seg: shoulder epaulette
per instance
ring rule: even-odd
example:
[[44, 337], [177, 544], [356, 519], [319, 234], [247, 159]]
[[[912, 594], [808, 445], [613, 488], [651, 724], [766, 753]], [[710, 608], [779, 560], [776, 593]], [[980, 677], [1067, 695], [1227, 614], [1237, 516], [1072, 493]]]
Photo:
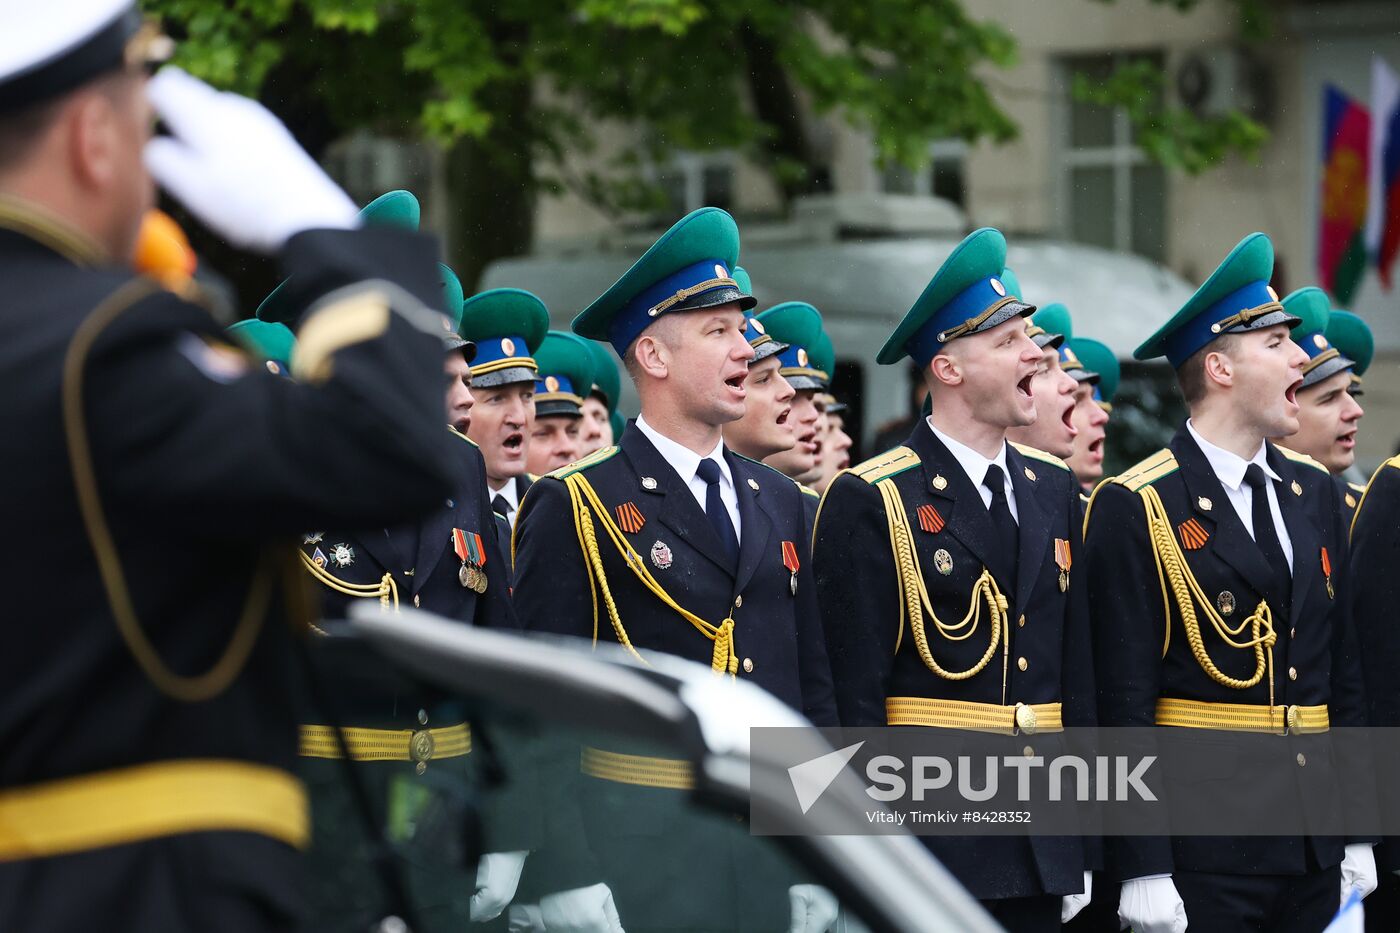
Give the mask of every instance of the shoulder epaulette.
[[1067, 471], [1071, 468], [1061, 459], [1043, 450], [1014, 442], [1010, 442], [1012, 447], [1024, 456], [1054, 465]]
[[1123, 473], [1110, 479], [1109, 482], [1125, 486], [1135, 492], [1178, 470], [1179, 466], [1170, 448], [1163, 448]]
[[566, 465], [547, 474], [549, 478], [562, 479], [573, 474], [590, 468], [615, 456], [621, 449], [617, 446], [611, 446], [600, 449], [578, 461]]
[[899, 446], [864, 462], [849, 470], [866, 482], [872, 485], [880, 481], [894, 476], [918, 466], [921, 461], [917, 454], [909, 447]]
[[1294, 462], [1310, 466], [1325, 474], [1330, 474], [1326, 467], [1316, 460], [1304, 454], [1299, 453], [1288, 448], [1276, 444], [1275, 447], [1284, 457]]
[[475, 447], [479, 448], [479, 445], [467, 436], [458, 431], [453, 427], [449, 425], [448, 428], [449, 432], [461, 440]]
[[820, 499], [821, 498], [821, 494], [809, 487], [800, 483], [796, 483], [801, 493], [809, 497]]
[[1400, 469], [1400, 454], [1387, 460], [1383, 465], [1386, 466]]

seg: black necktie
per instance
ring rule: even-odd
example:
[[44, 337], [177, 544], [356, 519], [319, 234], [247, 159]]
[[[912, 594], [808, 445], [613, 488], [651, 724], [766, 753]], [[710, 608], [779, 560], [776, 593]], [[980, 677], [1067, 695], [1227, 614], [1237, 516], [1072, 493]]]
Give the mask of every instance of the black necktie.
[[722, 500], [720, 492], [721, 468], [712, 458], [701, 459], [696, 473], [707, 485], [705, 509], [706, 514], [722, 545], [732, 567], [737, 566], [739, 542], [727, 509]]
[[1291, 572], [1278, 536], [1267, 494], [1268, 479], [1257, 462], [1248, 466], [1244, 478], [1252, 490], [1252, 519], [1254, 539], [1268, 562], [1280, 591], [1280, 596], [1286, 600], [1291, 596]]
[[1005, 576], [1004, 585], [1014, 588], [1018, 561], [1019, 531], [1017, 523], [1011, 514], [1005, 492], [1005, 475], [998, 465], [990, 464], [987, 469], [983, 483], [991, 492], [992, 500], [988, 510], [996, 533], [998, 549], [1001, 553], [1001, 567]]
[[511, 512], [513, 508], [509, 501], [501, 494], [497, 493], [492, 500], [492, 505], [493, 511], [508, 520]]

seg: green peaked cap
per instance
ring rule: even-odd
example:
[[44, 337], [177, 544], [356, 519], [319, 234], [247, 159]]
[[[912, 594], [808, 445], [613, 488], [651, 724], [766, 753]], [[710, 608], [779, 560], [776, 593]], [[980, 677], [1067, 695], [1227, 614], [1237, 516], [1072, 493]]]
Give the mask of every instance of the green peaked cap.
[[830, 377], [830, 373], [819, 368], [813, 359], [823, 336], [823, 325], [820, 312], [807, 302], [791, 301], [775, 305], [754, 317], [771, 337], [786, 347], [776, 355], [780, 361], [779, 371], [796, 390], [823, 389]]
[[[621, 382], [617, 361], [606, 345], [597, 341], [585, 341], [593, 357], [593, 380], [592, 391], [602, 394], [609, 412], [615, 411], [620, 400]], [[584, 395], [590, 394], [584, 391]]]
[[[362, 227], [386, 227], [411, 230], [417, 230], [420, 224], [421, 208], [417, 199], [410, 191], [399, 189], [382, 194], [361, 208], [358, 215]], [[300, 309], [291, 307], [286, 298], [285, 279], [261, 302], [254, 315], [260, 320], [271, 322], [285, 322], [295, 318]], [[450, 312], [456, 305], [449, 304], [444, 310]]]
[[1298, 319], [1289, 333], [1293, 341], [1306, 352], [1310, 360], [1303, 367], [1304, 378], [1302, 388], [1308, 388], [1340, 372], [1352, 369], [1355, 363], [1330, 344], [1326, 335], [1331, 309], [1331, 299], [1322, 289], [1310, 286], [1298, 289], [1284, 298], [1282, 304], [1287, 313]]
[[1095, 396], [1095, 400], [1111, 403], [1115, 394], [1121, 378], [1121, 368], [1116, 354], [1105, 344], [1092, 338], [1072, 337], [1068, 342], [1071, 349], [1085, 368], [1099, 376]]
[[1036, 309], [1015, 295], [999, 280], [1005, 266], [1006, 244], [1004, 236], [996, 229], [985, 227], [974, 231], [962, 240], [943, 263], [876, 356], [879, 364], [890, 365], [909, 355], [919, 365], [927, 364], [942, 348], [946, 341], [990, 330], [1015, 316], [1027, 316]]
[[747, 295], [753, 296], [751, 279], [746, 269], [741, 266], [736, 265], [730, 270], [731, 276], [738, 285], [740, 291]]
[[478, 293], [463, 303], [459, 334], [476, 344], [476, 356], [472, 364], [473, 384], [484, 388], [519, 382], [534, 382], [539, 371], [534, 357], [549, 330], [549, 313], [542, 300], [528, 291], [512, 288], [500, 288]]
[[1000, 280], [1006, 289], [1008, 294], [1024, 301], [1025, 296], [1018, 278], [1014, 272], [1009, 268], [1004, 267], [1000, 274]]
[[1274, 253], [1272, 243], [1267, 235], [1257, 232], [1247, 236], [1237, 244], [1207, 280], [1175, 315], [1134, 351], [1135, 359], [1146, 360], [1164, 356], [1175, 369], [1221, 334], [1246, 332], [1280, 324], [1292, 325], [1296, 320], [1283, 309], [1268, 282], [1273, 273]]
[[1028, 332], [1034, 342], [1042, 349], [1049, 347], [1059, 349], [1073, 337], [1072, 328], [1072, 318], [1068, 308], [1063, 303], [1051, 303], [1040, 308], [1031, 317]]
[[620, 355], [661, 314], [695, 310], [736, 302], [743, 309], [753, 308], [756, 299], [741, 291], [730, 272], [739, 260], [739, 238], [737, 226], [727, 211], [706, 206], [688, 214], [669, 229], [617, 281], [573, 320], [571, 330], [583, 337], [611, 343]]
[[268, 364], [268, 369], [280, 375], [289, 364], [295, 347], [294, 333], [284, 324], [249, 319], [238, 322], [227, 328], [227, 332], [255, 357]]
[[1364, 319], [1352, 312], [1334, 308], [1330, 313], [1326, 331], [1327, 340], [1345, 356], [1354, 361], [1354, 374], [1363, 375], [1369, 367], [1374, 355], [1374, 339], [1371, 329]]
[[587, 342], [571, 333], [549, 330], [534, 356], [539, 368], [535, 392], [535, 417], [558, 415], [580, 416], [583, 398], [590, 390], [593, 383], [594, 356]]
[[809, 357], [814, 367], [828, 375], [828, 383], [835, 373], [835, 357], [834, 346], [828, 334], [823, 330], [819, 335], [816, 345], [809, 350]]

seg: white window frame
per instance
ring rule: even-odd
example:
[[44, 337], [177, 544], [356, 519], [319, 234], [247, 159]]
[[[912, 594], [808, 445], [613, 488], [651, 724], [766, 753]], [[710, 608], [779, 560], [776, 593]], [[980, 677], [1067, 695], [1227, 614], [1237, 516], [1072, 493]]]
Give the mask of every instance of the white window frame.
[[688, 213], [707, 205], [704, 186], [704, 174], [707, 169], [719, 167], [728, 170], [731, 180], [731, 187], [737, 198], [737, 155], [730, 151], [701, 152], [679, 151], [653, 169], [652, 180], [658, 183], [664, 174], [676, 173], [682, 177], [682, 213]]
[[[969, 147], [965, 140], [954, 138], [932, 141], [927, 148], [928, 161], [921, 170], [913, 175], [913, 195], [926, 197], [934, 196], [932, 176], [934, 171], [934, 163], [940, 161], [961, 161], [965, 172]], [[885, 186], [885, 173], [873, 165], [876, 189], [881, 193], [887, 193]]]

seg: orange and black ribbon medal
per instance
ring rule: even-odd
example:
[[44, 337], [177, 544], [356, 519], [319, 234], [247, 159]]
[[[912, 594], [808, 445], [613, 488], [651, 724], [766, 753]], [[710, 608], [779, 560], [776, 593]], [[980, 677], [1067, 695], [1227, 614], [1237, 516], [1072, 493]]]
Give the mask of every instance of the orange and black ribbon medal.
[[1066, 592], [1069, 584], [1069, 572], [1071, 568], [1072, 560], [1069, 540], [1056, 538], [1054, 542], [1055, 560], [1060, 571], [1059, 576], [1059, 586], [1062, 592]]
[[1320, 555], [1322, 569], [1325, 576], [1327, 592], [1330, 599], [1335, 599], [1334, 587], [1332, 581], [1332, 569], [1330, 561], [1330, 556], [1326, 547], [1322, 547]]
[[645, 524], [645, 519], [637, 506], [633, 502], [629, 501], [618, 505], [615, 509], [619, 525], [627, 534], [634, 534], [640, 531]]
[[1178, 530], [1184, 547], [1190, 550], [1195, 550], [1204, 547], [1209, 538], [1209, 533], [1196, 519], [1192, 518], [1178, 525]]
[[795, 597], [797, 590], [797, 574], [800, 567], [800, 563], [794, 542], [784, 540], [782, 544], [783, 565], [790, 571], [790, 592]]
[[945, 520], [933, 505], [925, 504], [918, 507], [917, 512], [919, 523], [922, 530], [929, 533], [937, 533], [942, 530], [945, 525]]
[[454, 549], [462, 563], [459, 572], [459, 583], [479, 594], [486, 592], [488, 583], [484, 569], [486, 555], [480, 534], [466, 532], [462, 529], [454, 528], [452, 534]]

